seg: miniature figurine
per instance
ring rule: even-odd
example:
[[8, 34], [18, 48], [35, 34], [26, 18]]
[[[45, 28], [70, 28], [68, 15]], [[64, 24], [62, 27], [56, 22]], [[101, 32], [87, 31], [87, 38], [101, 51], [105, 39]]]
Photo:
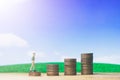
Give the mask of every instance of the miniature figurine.
[[30, 69], [30, 71], [35, 72], [35, 53], [33, 53], [32, 59], [32, 63]]

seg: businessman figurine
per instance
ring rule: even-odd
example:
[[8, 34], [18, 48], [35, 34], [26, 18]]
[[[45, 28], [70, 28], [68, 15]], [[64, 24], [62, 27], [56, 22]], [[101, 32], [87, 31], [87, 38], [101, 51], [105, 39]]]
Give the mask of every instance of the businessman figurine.
[[30, 71], [36, 72], [35, 71], [35, 53], [33, 53], [32, 60], [32, 65], [31, 63]]
[[35, 69], [35, 53], [33, 53], [32, 59], [32, 63], [30, 69], [29, 76], [41, 76], [41, 72], [37, 72]]

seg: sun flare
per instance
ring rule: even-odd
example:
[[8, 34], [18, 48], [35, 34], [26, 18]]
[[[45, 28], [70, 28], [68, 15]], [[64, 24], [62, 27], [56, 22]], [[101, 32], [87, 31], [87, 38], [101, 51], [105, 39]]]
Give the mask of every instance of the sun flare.
[[28, 0], [0, 0], [0, 8], [4, 8], [18, 4], [24, 2]]

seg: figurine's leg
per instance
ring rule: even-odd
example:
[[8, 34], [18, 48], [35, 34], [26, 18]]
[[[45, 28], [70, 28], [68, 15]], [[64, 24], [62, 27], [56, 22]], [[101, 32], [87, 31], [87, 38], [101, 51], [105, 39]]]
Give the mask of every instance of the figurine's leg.
[[32, 66], [31, 64], [30, 71], [32, 71]]
[[30, 68], [30, 71], [33, 71], [33, 65], [34, 67], [33, 61]]
[[35, 63], [33, 61], [33, 69], [35, 72]]

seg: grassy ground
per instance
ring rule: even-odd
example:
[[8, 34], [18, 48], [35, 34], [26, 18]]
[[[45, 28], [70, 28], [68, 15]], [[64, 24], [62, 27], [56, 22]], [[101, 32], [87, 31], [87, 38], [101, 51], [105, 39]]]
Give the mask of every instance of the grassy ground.
[[[119, 72], [120, 74], [120, 65], [115, 64], [111, 64], [99, 63], [95, 63], [93, 64], [94, 68], [94, 72]], [[18, 64], [16, 65], [10, 65], [4, 66], [0, 66], [0, 72], [29, 72], [30, 64]], [[59, 72], [64, 72], [64, 63], [62, 62], [53, 62], [55, 63], [52, 62], [50, 63], [36, 63], [36, 70], [44, 73], [46, 72], [46, 68], [47, 64], [58, 64], [59, 66]], [[80, 68], [81, 64], [79, 63], [77, 63], [77, 68], [76, 66], [77, 72], [81, 72], [81, 66]]]

